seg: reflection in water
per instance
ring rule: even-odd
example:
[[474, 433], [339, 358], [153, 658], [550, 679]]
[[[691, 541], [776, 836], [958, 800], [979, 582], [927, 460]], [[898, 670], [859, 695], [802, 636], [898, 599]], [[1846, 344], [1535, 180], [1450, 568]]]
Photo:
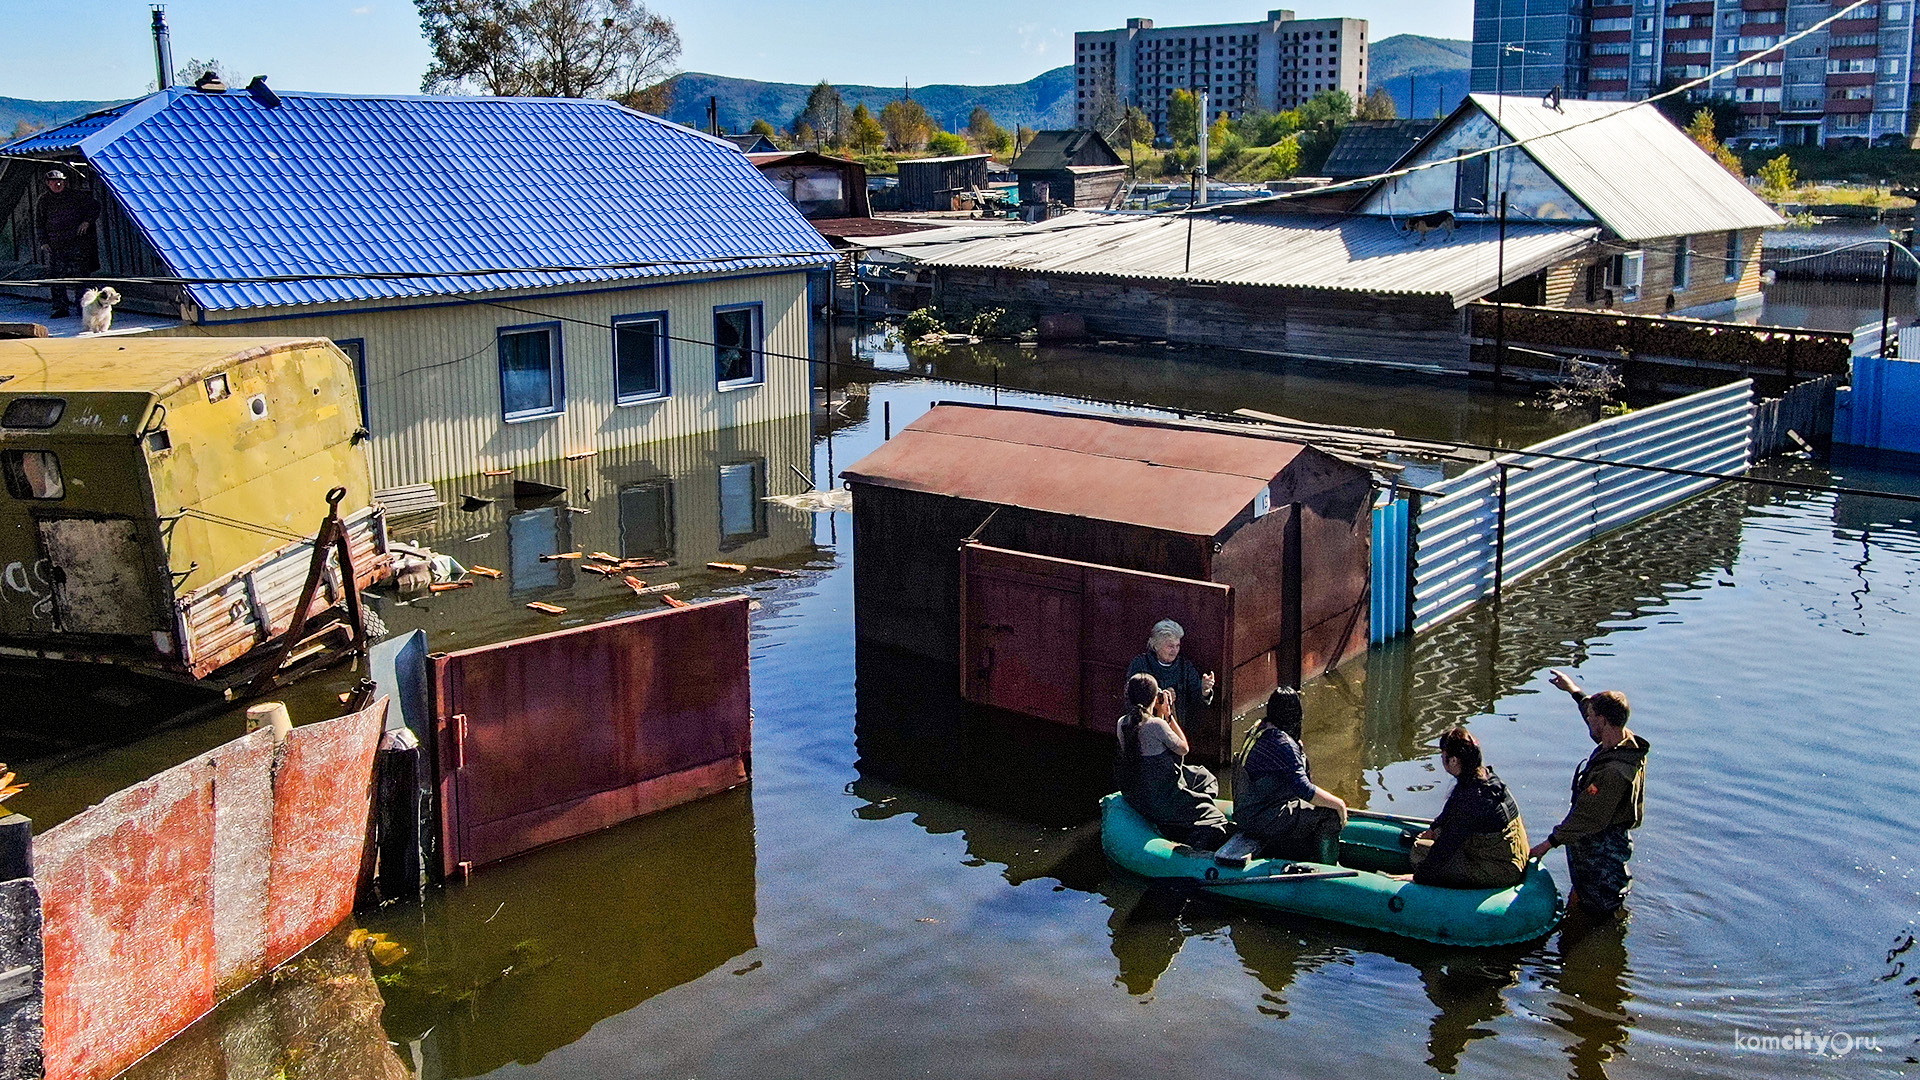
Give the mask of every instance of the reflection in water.
[[381, 1023], [383, 1000], [365, 948], [348, 945], [350, 925], [343, 925], [288, 963], [233, 997], [122, 1074], [120, 1080], [179, 1080], [277, 1078], [284, 1080], [409, 1080], [414, 1074], [390, 1045]]
[[1626, 947], [1627, 919], [1616, 919], [1598, 926], [1569, 925], [1556, 941], [1554, 961], [1547, 969], [1547, 987], [1560, 993], [1552, 1022], [1575, 1037], [1567, 1049], [1572, 1080], [1603, 1080], [1607, 1077], [1606, 1064], [1625, 1050], [1632, 1018], [1625, 1011], [1631, 996], [1626, 986], [1630, 974]]
[[1489, 1025], [1508, 1012], [1503, 994], [1518, 983], [1518, 967], [1522, 954], [1510, 949], [1461, 950], [1433, 959], [1421, 967], [1421, 979], [1429, 999], [1437, 1011], [1430, 1025], [1427, 1063], [1440, 1073], [1450, 1075], [1458, 1071], [1463, 1057], [1473, 1042], [1496, 1034]]
[[479, 1076], [512, 1062], [527, 1064], [577, 1040], [597, 1023], [709, 972], [755, 948], [756, 863], [751, 792], [738, 789], [493, 866], [466, 883], [434, 890], [423, 907], [374, 912], [365, 923], [410, 950], [381, 980], [387, 1001], [386, 1030], [422, 1064], [421, 1080]]

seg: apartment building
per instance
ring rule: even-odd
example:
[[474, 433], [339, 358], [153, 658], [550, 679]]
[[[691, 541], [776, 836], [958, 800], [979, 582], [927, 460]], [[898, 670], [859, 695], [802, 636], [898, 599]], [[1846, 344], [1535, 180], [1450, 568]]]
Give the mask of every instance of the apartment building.
[[1124, 108], [1136, 105], [1148, 114], [1158, 132], [1166, 133], [1168, 99], [1174, 90], [1210, 90], [1207, 122], [1256, 110], [1288, 110], [1327, 90], [1345, 90], [1357, 100], [1367, 88], [1367, 21], [1358, 19], [1296, 19], [1292, 10], [1270, 10], [1263, 22], [1156, 28], [1150, 19], [1130, 18], [1123, 29], [1075, 33], [1075, 121], [1078, 128], [1116, 120]]
[[1740, 128], [1721, 134], [1736, 143], [1756, 145], [1907, 145], [1915, 131], [1913, 2], [1869, 3], [1803, 40], [1779, 50], [1782, 41], [1833, 15], [1845, 4], [1806, 0], [1634, 0], [1586, 5], [1577, 0], [1476, 0], [1472, 84], [1476, 92], [1541, 93], [1559, 85], [1567, 96], [1600, 100], [1639, 100], [1668, 87], [1705, 76], [1740, 59], [1753, 62], [1705, 86], [1697, 96], [1724, 98], [1740, 107]]

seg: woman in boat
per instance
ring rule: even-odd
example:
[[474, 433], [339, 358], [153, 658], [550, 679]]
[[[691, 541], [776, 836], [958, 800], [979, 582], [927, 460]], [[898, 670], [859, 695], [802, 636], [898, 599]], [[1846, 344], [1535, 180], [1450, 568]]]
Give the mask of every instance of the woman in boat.
[[1439, 742], [1443, 766], [1457, 781], [1434, 825], [1417, 839], [1410, 854], [1415, 872], [1410, 876], [1415, 883], [1460, 888], [1505, 888], [1522, 883], [1530, 851], [1525, 828], [1515, 800], [1506, 785], [1484, 764], [1482, 750], [1474, 735], [1457, 726], [1444, 733]]
[[1119, 742], [1116, 763], [1117, 784], [1125, 800], [1167, 838], [1205, 850], [1216, 850], [1229, 836], [1228, 818], [1213, 800], [1219, 790], [1216, 778], [1206, 769], [1183, 763], [1190, 744], [1175, 712], [1173, 694], [1161, 688], [1153, 676], [1143, 673], [1130, 676], [1125, 689], [1129, 710], [1116, 723]]
[[1212, 673], [1202, 674], [1192, 660], [1179, 656], [1185, 629], [1173, 619], [1164, 619], [1153, 626], [1147, 640], [1147, 650], [1132, 661], [1128, 669], [1128, 677], [1143, 673], [1153, 676], [1162, 690], [1173, 692], [1174, 718], [1184, 725], [1192, 724], [1201, 705], [1212, 704], [1216, 680]]
[[1262, 857], [1296, 859], [1337, 865], [1339, 836], [1348, 819], [1345, 801], [1312, 783], [1307, 753], [1301, 741], [1303, 713], [1299, 691], [1283, 687], [1271, 693], [1265, 716], [1249, 732], [1236, 759], [1234, 820], [1241, 830], [1259, 843]]

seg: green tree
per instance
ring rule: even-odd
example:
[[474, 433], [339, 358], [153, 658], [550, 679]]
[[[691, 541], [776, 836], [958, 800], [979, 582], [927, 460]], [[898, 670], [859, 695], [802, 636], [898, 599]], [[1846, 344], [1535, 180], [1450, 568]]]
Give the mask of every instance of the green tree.
[[1262, 179], [1287, 179], [1299, 173], [1301, 159], [1300, 136], [1296, 133], [1284, 137], [1272, 145], [1269, 151], [1267, 170], [1271, 173]]
[[763, 118], [757, 118], [749, 128], [749, 133], [761, 136], [778, 145], [784, 145], [784, 141], [779, 130], [775, 128], [772, 124]]
[[971, 147], [967, 140], [960, 135], [943, 131], [934, 133], [927, 141], [926, 146], [930, 153], [940, 156], [962, 155], [968, 153]]
[[1012, 140], [1010, 134], [996, 122], [987, 108], [980, 106], [973, 109], [968, 121], [966, 133], [974, 145], [983, 152], [1004, 156], [1011, 147]]
[[820, 144], [819, 138], [812, 126], [803, 120], [796, 123], [794, 131], [794, 145], [798, 147], [812, 146], [817, 148]]
[[428, 92], [482, 92], [499, 96], [640, 98], [675, 76], [682, 45], [672, 21], [651, 11], [642, 0], [414, 0], [432, 59], [421, 86]]
[[1392, 96], [1384, 87], [1380, 87], [1362, 99], [1355, 109], [1354, 119], [1363, 120], [1389, 120], [1397, 118], [1397, 106]]
[[1770, 199], [1777, 202], [1785, 199], [1799, 187], [1799, 177], [1788, 155], [1782, 154], [1765, 162], [1758, 172], [1762, 192]]
[[1345, 127], [1354, 118], [1352, 97], [1343, 91], [1327, 91], [1318, 94], [1301, 105], [1297, 112], [1301, 169], [1311, 174], [1318, 174]]
[[1137, 107], [1129, 107], [1125, 112], [1117, 132], [1119, 143], [1124, 146], [1135, 144], [1151, 145], [1155, 133], [1152, 123], [1145, 111]]
[[1175, 89], [1169, 97], [1167, 107], [1168, 133], [1176, 147], [1192, 146], [1197, 144], [1201, 120], [1198, 96], [1185, 89]]
[[1228, 118], [1222, 115], [1208, 130], [1210, 165], [1210, 172], [1230, 165], [1245, 151], [1245, 141], [1237, 134]]
[[886, 131], [864, 103], [855, 106], [851, 115], [847, 141], [856, 150], [862, 154], [870, 154], [880, 149], [886, 140]]
[[889, 146], [896, 151], [913, 151], [924, 147], [937, 128], [922, 104], [911, 99], [899, 99], [887, 103], [881, 111], [880, 122], [885, 129]]
[[1715, 117], [1712, 109], [1703, 106], [1694, 115], [1685, 130], [1688, 136], [1723, 167], [1744, 180], [1745, 175], [1738, 156], [1717, 138]]

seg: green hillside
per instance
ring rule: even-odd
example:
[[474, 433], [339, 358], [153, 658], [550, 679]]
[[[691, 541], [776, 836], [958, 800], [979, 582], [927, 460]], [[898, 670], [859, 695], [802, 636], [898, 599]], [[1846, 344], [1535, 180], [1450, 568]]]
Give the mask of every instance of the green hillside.
[[38, 101], [0, 97], [0, 142], [12, 139], [23, 123], [35, 129], [50, 127], [118, 103], [113, 101]]
[[[1393, 96], [1401, 116], [1430, 116], [1451, 111], [1469, 91], [1472, 44], [1468, 41], [1402, 34], [1373, 43], [1370, 89], [1386, 87]], [[1417, 110], [1409, 98], [1409, 89], [1418, 95]]]
[[[985, 106], [1004, 127], [1024, 125], [1040, 129], [1067, 127], [1072, 123], [1072, 68], [1061, 66], [1020, 84], [973, 86], [938, 84], [912, 87], [911, 94], [948, 131], [964, 125], [974, 106]], [[709, 97], [717, 99], [721, 127], [728, 132], [744, 131], [758, 118], [781, 128], [789, 127], [805, 104], [811, 85], [764, 82], [691, 72], [679, 77], [668, 119], [697, 128], [705, 127]], [[903, 87], [836, 85], [849, 107], [863, 103], [876, 113], [887, 103], [902, 97]]]

